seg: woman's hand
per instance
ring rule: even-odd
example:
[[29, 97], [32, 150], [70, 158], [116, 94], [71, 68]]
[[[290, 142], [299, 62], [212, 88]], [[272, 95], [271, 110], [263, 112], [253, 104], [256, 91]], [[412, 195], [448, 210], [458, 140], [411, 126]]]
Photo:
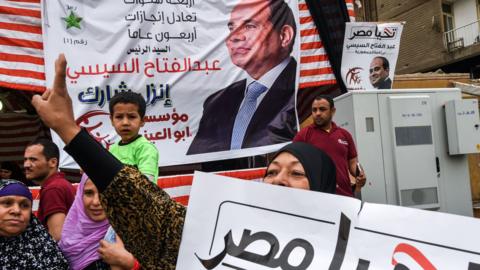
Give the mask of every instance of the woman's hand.
[[133, 255], [126, 250], [121, 239], [120, 239], [117, 234], [116, 239], [116, 243], [110, 243], [104, 240], [100, 240], [100, 246], [98, 251], [103, 261], [104, 261], [111, 266], [112, 270], [117, 269], [122, 269], [129, 270], [133, 268], [135, 264], [135, 259]]

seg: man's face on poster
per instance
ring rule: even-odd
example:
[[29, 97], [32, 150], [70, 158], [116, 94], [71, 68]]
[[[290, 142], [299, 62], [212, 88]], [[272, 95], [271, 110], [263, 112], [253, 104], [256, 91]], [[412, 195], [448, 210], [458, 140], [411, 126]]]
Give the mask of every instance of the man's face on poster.
[[264, 67], [272, 67], [278, 64], [283, 52], [282, 45], [281, 35], [273, 29], [273, 25], [269, 19], [271, 11], [267, 0], [241, 0], [237, 6], [232, 10], [230, 19], [228, 25], [230, 32], [226, 42], [232, 61], [235, 65], [247, 71], [253, 78]]
[[373, 87], [378, 88], [381, 82], [382, 82], [388, 78], [389, 74], [389, 69], [385, 69], [384, 66], [383, 60], [380, 58], [374, 58], [371, 63], [370, 65], [369, 74], [370, 81]]

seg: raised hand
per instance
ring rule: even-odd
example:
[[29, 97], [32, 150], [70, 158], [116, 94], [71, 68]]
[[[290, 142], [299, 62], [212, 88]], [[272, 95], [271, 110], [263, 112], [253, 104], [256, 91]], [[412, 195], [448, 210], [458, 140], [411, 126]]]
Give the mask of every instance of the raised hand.
[[38, 114], [44, 123], [58, 134], [67, 145], [80, 130], [74, 119], [72, 103], [67, 91], [65, 78], [66, 76], [66, 69], [67, 63], [64, 54], [60, 54], [55, 63], [55, 77], [53, 87], [44, 92], [43, 95], [35, 95], [32, 99], [32, 104], [36, 109]]

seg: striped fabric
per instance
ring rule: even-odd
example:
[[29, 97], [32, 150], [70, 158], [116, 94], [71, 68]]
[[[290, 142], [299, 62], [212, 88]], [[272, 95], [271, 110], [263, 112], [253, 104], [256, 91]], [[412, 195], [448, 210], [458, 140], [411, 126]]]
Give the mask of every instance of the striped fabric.
[[323, 46], [320, 36], [309, 11], [305, 0], [299, 0], [300, 21], [300, 25], [299, 29], [301, 41], [301, 49], [299, 89], [312, 87], [331, 84], [335, 84], [336, 82], [327, 54]]
[[21, 165], [23, 164], [23, 157], [25, 148], [27, 144], [39, 137], [49, 137], [48, 131], [42, 124], [38, 116], [34, 115], [11, 113], [6, 113], [4, 114], [0, 114], [0, 161], [13, 161]]
[[[0, 5], [0, 86], [13, 89], [43, 92], [45, 88], [45, 81], [41, 22], [41, 7], [40, 0], [1, 0]], [[336, 82], [331, 66], [307, 6], [304, 0], [299, 0], [301, 51], [299, 89], [324, 85], [335, 84]], [[354, 20], [354, 0], [345, 0], [351, 20]]]
[[[186, 206], [188, 205], [189, 197], [192, 183], [193, 179], [193, 175], [189, 174], [190, 175], [181, 175], [162, 177], [158, 177], [158, 186], [162, 188], [176, 201]], [[256, 168], [252, 169], [233, 171], [229, 171], [219, 172], [215, 174], [246, 180], [257, 180], [262, 179], [265, 173], [265, 168]], [[39, 195], [40, 187], [30, 187], [34, 200], [33, 205], [33, 211], [35, 215], [37, 211], [39, 203]], [[77, 189], [79, 184], [73, 184], [74, 188]]]
[[43, 91], [45, 87], [45, 81], [41, 19], [40, 0], [2, 0], [0, 3], [0, 86], [13, 89], [36, 91]]
[[360, 0], [345, 0], [346, 3], [349, 16], [351, 22], [355, 22], [355, 12], [354, 7], [355, 3], [353, 3]]

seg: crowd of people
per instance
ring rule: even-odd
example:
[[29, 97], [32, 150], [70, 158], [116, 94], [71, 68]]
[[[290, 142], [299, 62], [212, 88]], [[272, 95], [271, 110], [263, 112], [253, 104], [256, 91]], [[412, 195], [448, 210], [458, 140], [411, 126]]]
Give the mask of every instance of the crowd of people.
[[[25, 175], [8, 163], [2, 163], [0, 189], [0, 264], [5, 269], [175, 269], [187, 209], [169, 197], [167, 193], [156, 185], [158, 170], [158, 153], [155, 147], [138, 133], [145, 114], [145, 103], [139, 94], [124, 92], [117, 94], [109, 105], [112, 124], [121, 139], [110, 152], [104, 148], [74, 121], [71, 102], [66, 89], [65, 80], [66, 60], [62, 54], [56, 61], [56, 74], [53, 88], [40, 96], [35, 96], [32, 102], [44, 123], [55, 131], [66, 144], [65, 151], [71, 155], [84, 171], [76, 193], [73, 187], [58, 170], [59, 158], [59, 148], [52, 142], [45, 139], [35, 140], [26, 147], [24, 158]], [[312, 103], [313, 124], [299, 132], [293, 142], [280, 149], [273, 157], [267, 168], [263, 181], [269, 184], [349, 196], [353, 196], [353, 185], [364, 186], [365, 175], [358, 172], [356, 151], [350, 134], [333, 123], [332, 118], [335, 111], [333, 100], [325, 96], [319, 96]], [[31, 181], [41, 186], [38, 216], [32, 214], [32, 195], [25, 182]]]

